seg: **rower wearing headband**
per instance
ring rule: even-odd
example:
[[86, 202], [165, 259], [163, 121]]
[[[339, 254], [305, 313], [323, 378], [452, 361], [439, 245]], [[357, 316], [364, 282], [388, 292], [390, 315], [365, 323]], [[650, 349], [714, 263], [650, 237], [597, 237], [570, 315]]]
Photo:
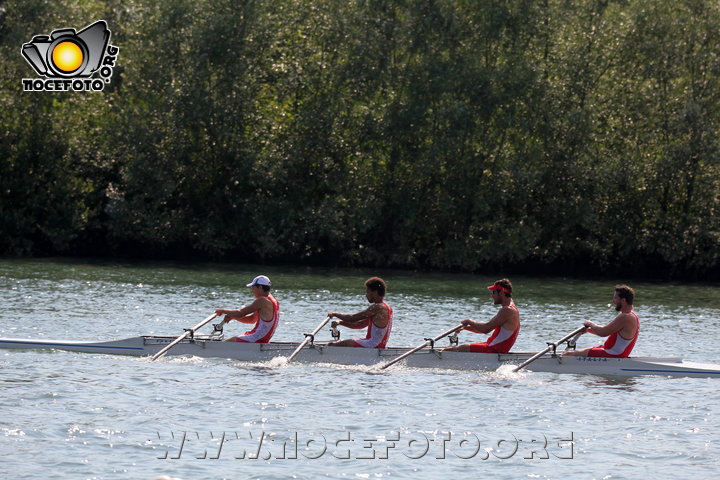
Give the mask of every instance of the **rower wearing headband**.
[[508, 353], [516, 340], [520, 329], [520, 314], [512, 298], [512, 283], [507, 279], [500, 279], [487, 288], [492, 293], [493, 304], [502, 306], [499, 311], [490, 321], [484, 323], [466, 319], [461, 322], [465, 330], [483, 334], [492, 333], [486, 341], [445, 348], [444, 351], [476, 352], [481, 353]]

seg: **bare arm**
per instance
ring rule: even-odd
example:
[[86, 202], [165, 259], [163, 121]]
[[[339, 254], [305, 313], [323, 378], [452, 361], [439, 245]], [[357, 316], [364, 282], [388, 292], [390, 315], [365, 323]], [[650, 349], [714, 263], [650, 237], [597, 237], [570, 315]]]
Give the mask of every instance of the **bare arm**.
[[619, 332], [625, 328], [631, 326], [632, 318], [629, 314], [620, 314], [612, 321], [605, 326], [601, 326], [589, 320], [584, 322], [584, 325], [589, 328], [589, 332], [602, 337], [606, 337], [615, 333]]
[[[379, 304], [373, 304], [366, 309], [360, 312], [353, 314], [344, 314], [336, 312], [331, 312], [327, 315], [332, 318], [339, 318], [339, 322], [333, 322], [333, 326], [341, 325], [350, 328], [358, 329], [368, 326], [370, 317], [376, 318], [379, 320], [376, 324], [382, 329], [387, 323], [387, 317], [385, 314], [385, 309]], [[381, 319], [384, 315], [384, 323]]]
[[506, 308], [502, 308], [489, 322], [479, 322], [468, 319], [462, 321], [462, 323], [465, 327], [465, 329], [484, 334], [491, 332], [496, 328], [503, 325], [512, 318], [512, 314], [510, 310]]
[[217, 309], [215, 314], [221, 315], [225, 315], [223, 322], [227, 323], [231, 320], [236, 320], [245, 323], [254, 323], [254, 313], [262, 309], [265, 304], [269, 300], [261, 298], [258, 298], [250, 304], [240, 309]]

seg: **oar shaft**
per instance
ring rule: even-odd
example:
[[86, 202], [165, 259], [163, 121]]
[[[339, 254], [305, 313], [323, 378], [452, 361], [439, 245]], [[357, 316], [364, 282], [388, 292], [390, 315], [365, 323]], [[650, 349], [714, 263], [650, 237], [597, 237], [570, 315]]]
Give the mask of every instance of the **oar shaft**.
[[552, 345], [548, 346], [548, 347], [534, 355], [517, 367], [512, 371], [516, 372], [521, 369], [546, 353], [552, 348]]
[[461, 324], [439, 335], [432, 340], [436, 341], [445, 337], [451, 334], [463, 329], [465, 327]]
[[327, 323], [332, 318], [328, 316], [318, 325], [312, 333], [308, 335], [292, 354], [288, 357], [287, 362], [290, 362], [304, 347]]
[[441, 334], [431, 340], [429, 340], [422, 344], [408, 351], [391, 361], [382, 366], [381, 369], [385, 369], [409, 356], [410, 355], [424, 348], [430, 344], [436, 341], [462, 329], [463, 325], [461, 324], [448, 331]]
[[426, 341], [425, 343], [414, 348], [403, 354], [391, 361], [382, 366], [381, 369], [385, 369], [409, 356], [410, 355], [426, 347], [429, 343], [429, 341]]
[[582, 326], [575, 330], [556, 342], [555, 341], [555, 345], [559, 345], [566, 341], [572, 337], [581, 333], [582, 332], [586, 331], [588, 327], [584, 326]]
[[156, 360], [162, 356], [173, 347], [184, 339], [188, 336], [192, 334], [203, 326], [211, 321], [218, 316], [216, 312], [198, 324], [194, 327], [190, 329], [180, 336], [175, 340], [161, 350], [152, 357], [152, 361]]
[[579, 334], [587, 329], [587, 327], [583, 326], [568, 334], [561, 339], [549, 345], [548, 347], [534, 355], [514, 369], [513, 371], [516, 372], [537, 359], [546, 353], [554, 347], [556, 347], [569, 339], [574, 336]]

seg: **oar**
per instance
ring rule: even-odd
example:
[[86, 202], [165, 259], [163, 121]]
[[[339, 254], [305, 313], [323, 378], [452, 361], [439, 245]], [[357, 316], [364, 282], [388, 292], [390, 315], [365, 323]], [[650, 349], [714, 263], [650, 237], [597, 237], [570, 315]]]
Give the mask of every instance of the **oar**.
[[556, 342], [548, 344], [548, 347], [534, 355], [530, 358], [514, 369], [513, 372], [516, 372], [534, 361], [546, 353], [554, 347], [556, 347], [566, 341], [572, 337], [581, 333], [585, 331], [588, 327], [584, 326], [577, 329]]
[[309, 341], [313, 339], [316, 334], [322, 329], [331, 318], [332, 317], [328, 316], [319, 324], [311, 334], [307, 334], [305, 339], [297, 348], [287, 359], [288, 363], [298, 354]]
[[432, 339], [426, 339], [426, 342], [408, 351], [391, 361], [380, 367], [380, 369], [385, 369], [409, 356], [410, 355], [424, 348], [429, 345], [434, 344], [434, 342], [442, 338], [458, 331], [465, 327], [461, 324], [452, 329], [445, 332]]
[[153, 356], [151, 360], [154, 361], [161, 357], [168, 351], [173, 347], [184, 339], [191, 335], [194, 335], [195, 332], [203, 326], [211, 321], [219, 315], [215, 313], [208, 317], [200, 323], [194, 327], [190, 329], [186, 329], [184, 334], [179, 337], [161, 350]]

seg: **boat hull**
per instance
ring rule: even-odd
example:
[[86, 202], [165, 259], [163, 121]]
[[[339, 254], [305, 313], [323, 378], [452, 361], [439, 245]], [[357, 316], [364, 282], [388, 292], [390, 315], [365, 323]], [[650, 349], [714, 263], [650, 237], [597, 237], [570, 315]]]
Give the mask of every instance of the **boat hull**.
[[[538, 372], [624, 376], [647, 375], [720, 378], [720, 365], [687, 362], [678, 357], [636, 357], [620, 359], [614, 358], [561, 357], [547, 353], [525, 367], [526, 370]], [[142, 336], [107, 342], [81, 342], [52, 340], [0, 339], [0, 349], [48, 349], [90, 353], [138, 356], [152, 356], [173, 341], [176, 337]], [[209, 338], [185, 339], [172, 348], [166, 355], [188, 355], [202, 357], [224, 358], [249, 362], [267, 362], [279, 357], [288, 357], [298, 348], [298, 343], [276, 343], [262, 344], [225, 342]], [[494, 370], [504, 365], [518, 365], [532, 356], [533, 352], [523, 352], [503, 354], [450, 352], [426, 348], [411, 355], [402, 361], [401, 365], [414, 368], [429, 368], [459, 370]], [[384, 364], [408, 351], [411, 347], [392, 347], [384, 349], [369, 349], [342, 347], [331, 347], [324, 344], [307, 345], [295, 358], [296, 362], [371, 366]]]

